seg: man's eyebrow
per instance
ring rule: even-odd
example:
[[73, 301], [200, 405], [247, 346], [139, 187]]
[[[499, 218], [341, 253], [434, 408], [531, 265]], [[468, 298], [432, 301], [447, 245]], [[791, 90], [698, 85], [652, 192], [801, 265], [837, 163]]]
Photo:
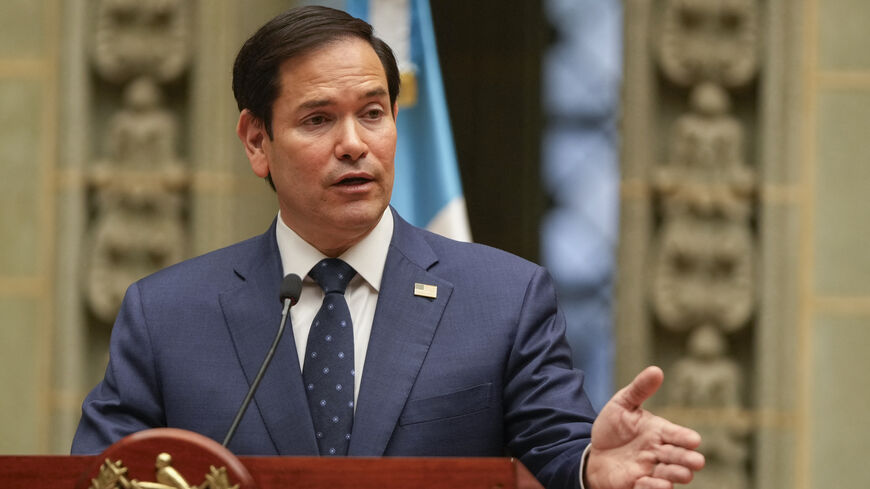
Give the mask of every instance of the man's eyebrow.
[[387, 95], [387, 91], [383, 88], [379, 87], [377, 88], [369, 91], [363, 94], [360, 98], [361, 99], [376, 97]]
[[[303, 102], [297, 108], [303, 110], [319, 108], [328, 106], [334, 103], [332, 99], [314, 99]], [[381, 87], [370, 90], [362, 94], [359, 98], [360, 100], [387, 95], [387, 91]]]
[[330, 99], [313, 99], [315, 100], [310, 100], [303, 103], [299, 105], [298, 109], [312, 109], [327, 106], [334, 102]]

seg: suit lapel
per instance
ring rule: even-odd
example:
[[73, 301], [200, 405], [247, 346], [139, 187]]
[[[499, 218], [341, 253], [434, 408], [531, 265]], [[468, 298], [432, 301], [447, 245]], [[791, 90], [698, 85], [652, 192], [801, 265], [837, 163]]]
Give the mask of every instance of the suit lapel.
[[[277, 332], [281, 316], [281, 306], [278, 296], [281, 279], [280, 257], [274, 235], [274, 223], [268, 232], [260, 237], [260, 248], [250, 263], [237, 266], [235, 271], [241, 282], [220, 294], [220, 304], [241, 365], [249, 385], [253, 382]], [[277, 454], [284, 455], [317, 455], [318, 451], [301, 377], [291, 325], [288, 318], [285, 331], [272, 361], [245, 416], [248, 420], [254, 410], [258, 411], [266, 427]], [[238, 402], [240, 406], [243, 393], [233, 393], [239, 395]]]
[[[382, 456], [385, 450], [426, 356], [437, 327], [453, 289], [452, 284], [437, 277], [426, 270], [438, 261], [436, 256], [417, 230], [406, 223], [394, 213], [395, 226], [393, 238], [387, 258], [366, 357], [354, 421], [352, 437], [348, 456]], [[415, 283], [437, 286], [437, 297], [433, 299], [414, 295]]]

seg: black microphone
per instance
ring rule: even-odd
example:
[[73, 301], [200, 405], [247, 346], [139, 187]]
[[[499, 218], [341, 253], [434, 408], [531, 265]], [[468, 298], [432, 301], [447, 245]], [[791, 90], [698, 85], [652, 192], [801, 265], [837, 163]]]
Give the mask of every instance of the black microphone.
[[297, 303], [301, 294], [302, 284], [302, 280], [297, 274], [288, 274], [283, 280], [280, 289], [280, 299], [283, 304], [282, 318], [275, 338], [243, 402], [236, 415], [234, 420], [223, 441], [222, 445], [226, 447], [235, 433], [242, 418], [259, 385], [264, 374], [273, 357], [279, 342], [283, 334], [290, 307]]

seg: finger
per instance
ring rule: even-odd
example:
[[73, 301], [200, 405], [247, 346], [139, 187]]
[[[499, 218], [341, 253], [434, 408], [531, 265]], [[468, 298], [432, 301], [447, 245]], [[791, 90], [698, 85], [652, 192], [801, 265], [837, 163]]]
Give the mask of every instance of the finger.
[[673, 489], [673, 483], [667, 480], [645, 476], [637, 480], [637, 481], [633, 487], [633, 489]]
[[655, 459], [662, 464], [677, 465], [683, 466], [694, 471], [700, 470], [705, 464], [705, 458], [701, 453], [672, 445], [661, 445], [655, 449]]
[[681, 465], [663, 464], [657, 464], [654, 469], [652, 477], [669, 481], [673, 483], [686, 484], [692, 480], [694, 475], [693, 471]]
[[662, 440], [666, 443], [691, 449], [696, 449], [701, 443], [702, 439], [699, 433], [689, 428], [671, 422], [662, 418], [658, 418], [664, 423], [660, 429]]
[[651, 397], [658, 389], [662, 385], [663, 379], [663, 373], [661, 369], [654, 366], [650, 366], [640, 372], [630, 384], [618, 392], [613, 398], [629, 410], [634, 410], [640, 407], [642, 403]]

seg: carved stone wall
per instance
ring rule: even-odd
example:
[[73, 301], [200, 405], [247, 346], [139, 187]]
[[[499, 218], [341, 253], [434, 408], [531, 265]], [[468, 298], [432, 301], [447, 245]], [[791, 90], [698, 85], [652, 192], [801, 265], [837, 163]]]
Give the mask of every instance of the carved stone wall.
[[756, 400], [758, 351], [757, 334], [762, 296], [759, 285], [762, 233], [759, 194], [764, 169], [758, 151], [766, 143], [758, 131], [762, 118], [762, 79], [765, 75], [765, 0], [639, 0], [626, 2], [626, 52], [622, 170], [622, 207], [616, 316], [617, 376], [622, 385], [646, 364], [660, 364], [666, 373], [666, 387], [653, 402], [654, 409], [699, 431], [704, 439], [701, 449], [708, 462], [689, 487], [732, 489], [756, 488], [758, 450]]
[[870, 121], [870, 2], [813, 0], [626, 0], [621, 173], [620, 243], [616, 295], [617, 383], [624, 384], [648, 363], [660, 364], [665, 369], [665, 387], [648, 407], [702, 431], [708, 464], [689, 487], [778, 489], [783, 488], [864, 487], [870, 478], [870, 468], [865, 460], [870, 432], [867, 346], [870, 342], [870, 254], [865, 250], [870, 234], [866, 211], [870, 182], [867, 136]]
[[[87, 304], [100, 322], [112, 323], [128, 285], [141, 277], [179, 261], [186, 255], [187, 234], [185, 216], [188, 207], [189, 167], [179, 155], [179, 141], [186, 128], [180, 124], [189, 88], [183, 83], [191, 54], [190, 2], [179, 0], [97, 0], [92, 43], [93, 84], [101, 93], [95, 104], [108, 116], [106, 124], [95, 124], [101, 146], [92, 151], [100, 157], [90, 165], [88, 177], [91, 224], [84, 260]], [[173, 83], [177, 84], [171, 101], [165, 101]]]

